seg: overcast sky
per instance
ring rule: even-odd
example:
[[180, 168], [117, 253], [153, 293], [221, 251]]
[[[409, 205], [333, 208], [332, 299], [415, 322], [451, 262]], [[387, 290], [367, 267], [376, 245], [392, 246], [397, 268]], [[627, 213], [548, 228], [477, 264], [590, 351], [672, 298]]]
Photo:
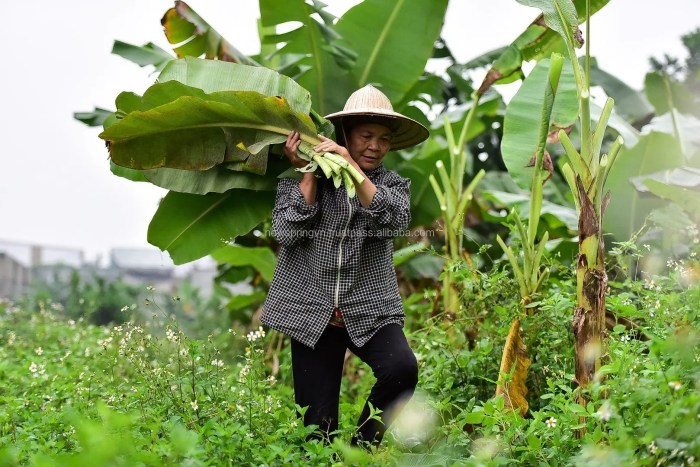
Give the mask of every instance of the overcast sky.
[[[140, 45], [152, 41], [169, 51], [159, 20], [173, 2], [164, 0], [62, 1], [23, 0], [4, 3], [4, 19], [0, 34], [4, 64], [0, 72], [1, 105], [0, 120], [0, 245], [4, 241], [81, 249], [89, 260], [107, 256], [112, 247], [150, 247], [146, 240], [147, 227], [165, 191], [149, 184], [131, 182], [111, 174], [104, 144], [96, 135], [100, 132], [72, 119], [73, 112], [91, 110], [96, 106], [113, 109], [115, 96], [124, 89], [141, 93], [156, 79], [150, 71], [109, 53], [115, 39]], [[662, 5], [652, 0], [614, 0], [593, 19], [591, 48], [601, 67], [640, 89], [648, 66], [648, 56], [667, 54], [686, 57], [679, 36], [700, 26], [700, 5], [697, 0], [665, 0]], [[511, 0], [451, 0], [443, 34], [456, 57], [464, 61], [511, 41], [538, 13]], [[189, 0], [188, 4], [244, 53], [256, 53], [259, 48], [256, 25], [259, 14], [256, 0]], [[325, 0], [333, 14], [340, 15], [357, 1], [348, 0]]]

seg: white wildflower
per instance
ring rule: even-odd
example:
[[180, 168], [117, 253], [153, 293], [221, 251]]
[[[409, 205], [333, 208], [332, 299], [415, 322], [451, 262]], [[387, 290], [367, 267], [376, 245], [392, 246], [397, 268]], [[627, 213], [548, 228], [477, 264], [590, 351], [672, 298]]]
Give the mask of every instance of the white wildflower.
[[548, 428], [552, 428], [556, 427], [557, 421], [557, 419], [553, 417], [550, 417], [550, 418], [545, 421], [547, 422], [545, 422]]
[[41, 355], [43, 354], [43, 350], [42, 347], [38, 347], [34, 350], [36, 354], [40, 356]]
[[602, 420], [606, 422], [609, 421], [612, 416], [612, 409], [611, 405], [607, 402], [605, 402], [599, 409], [597, 412], [598, 417]]

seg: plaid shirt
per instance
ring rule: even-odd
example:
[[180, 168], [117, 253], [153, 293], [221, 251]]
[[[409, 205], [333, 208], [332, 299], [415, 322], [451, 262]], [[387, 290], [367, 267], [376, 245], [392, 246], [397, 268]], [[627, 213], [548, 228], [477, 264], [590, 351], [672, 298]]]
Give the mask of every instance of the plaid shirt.
[[325, 178], [318, 181], [316, 203], [307, 205], [297, 180], [285, 178], [279, 181], [272, 221], [273, 230], [281, 247], [274, 275], [261, 317], [263, 323], [313, 348], [328, 324], [335, 308], [340, 308], [349, 335], [355, 345], [363, 346], [381, 326], [393, 323], [403, 325], [405, 317], [393, 262], [393, 238], [407, 229], [410, 219], [410, 181], [383, 167], [364, 172], [377, 187], [377, 191], [367, 209], [362, 207], [357, 196], [349, 199], [344, 185], [337, 189]]

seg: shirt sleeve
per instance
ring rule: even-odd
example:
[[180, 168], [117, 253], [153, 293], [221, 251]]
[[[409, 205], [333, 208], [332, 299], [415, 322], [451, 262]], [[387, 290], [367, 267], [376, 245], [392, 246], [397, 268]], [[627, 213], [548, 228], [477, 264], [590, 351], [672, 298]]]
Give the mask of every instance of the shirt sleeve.
[[307, 204], [299, 186], [299, 181], [283, 177], [278, 184], [275, 205], [272, 212], [272, 221], [273, 233], [281, 245], [288, 247], [302, 242], [313, 236], [313, 230], [317, 222], [319, 210], [318, 201], [311, 205]]
[[377, 190], [370, 204], [365, 209], [360, 205], [359, 212], [368, 219], [367, 229], [374, 231], [376, 237], [389, 237], [400, 236], [407, 228], [411, 220], [410, 203], [410, 179], [404, 178], [394, 174], [385, 182], [376, 184]]

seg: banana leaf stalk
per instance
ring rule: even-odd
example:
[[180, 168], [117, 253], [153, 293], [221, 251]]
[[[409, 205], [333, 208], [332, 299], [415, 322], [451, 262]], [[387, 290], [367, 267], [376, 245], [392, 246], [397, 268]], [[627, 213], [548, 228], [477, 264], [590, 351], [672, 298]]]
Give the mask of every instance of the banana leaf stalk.
[[307, 161], [307, 166], [297, 169], [299, 172], [313, 172], [320, 168], [322, 173], [328, 178], [332, 178], [336, 188], [339, 188], [341, 184], [344, 184], [349, 197], [353, 198], [356, 193], [355, 184], [361, 184], [364, 180], [363, 175], [341, 156], [331, 152], [319, 153], [314, 150], [312, 145], [304, 140], [299, 146], [299, 157]]

